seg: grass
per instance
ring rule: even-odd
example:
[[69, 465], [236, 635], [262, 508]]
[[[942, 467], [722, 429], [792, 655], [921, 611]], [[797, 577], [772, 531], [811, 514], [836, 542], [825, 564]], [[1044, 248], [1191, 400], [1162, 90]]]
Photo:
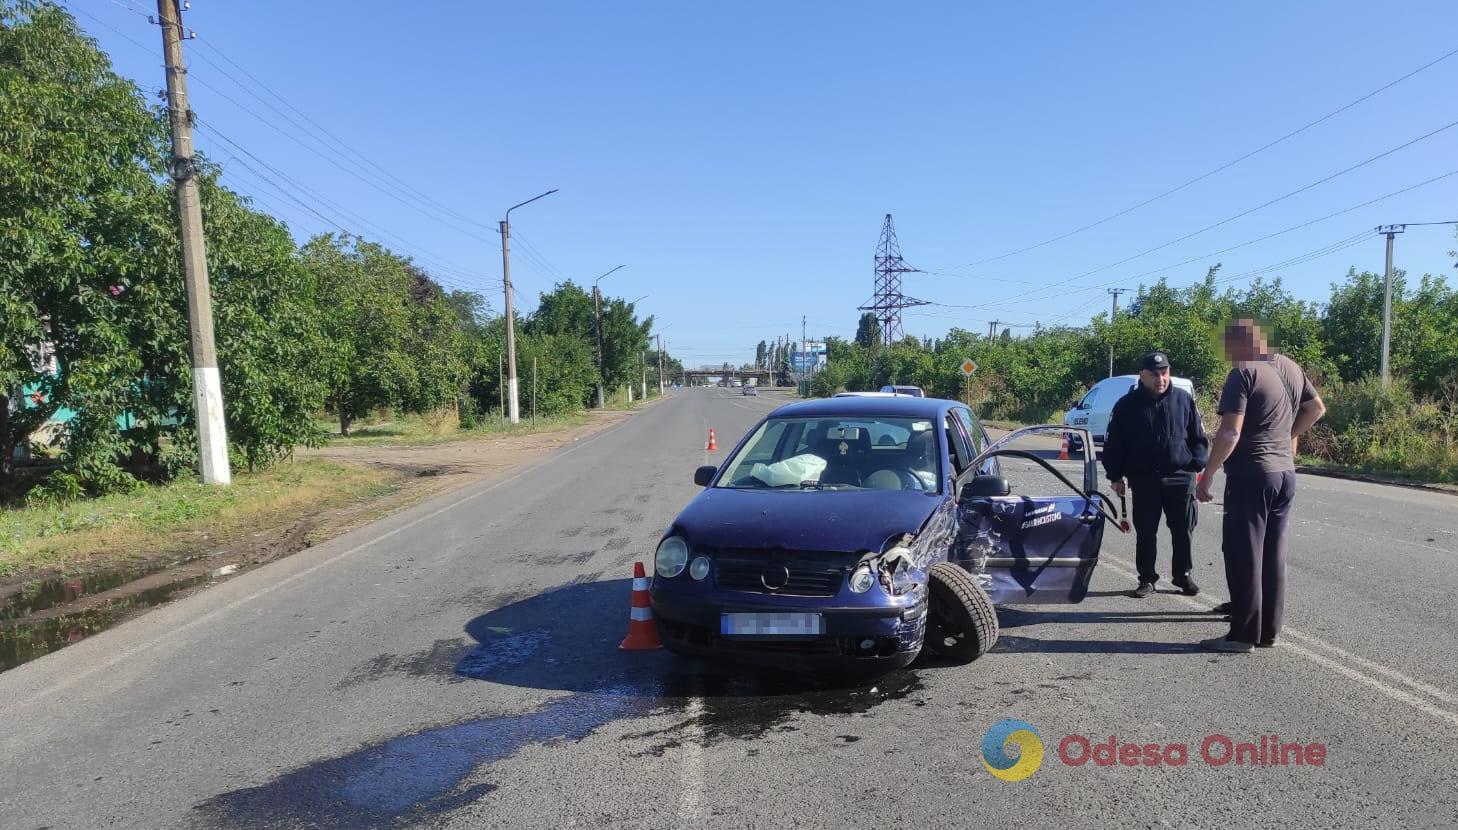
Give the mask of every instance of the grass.
[[1298, 465], [1309, 468], [1370, 478], [1376, 481], [1384, 481], [1436, 485], [1445, 489], [1458, 489], [1458, 475], [1450, 470], [1421, 469], [1417, 470], [1394, 468], [1390, 466], [1345, 464], [1306, 454], [1298, 454], [1296, 461]]
[[610, 411], [633, 411], [648, 403], [659, 400], [659, 396], [653, 395], [646, 400], [635, 397], [633, 401], [629, 402], [626, 397], [616, 398], [610, 396], [606, 407], [604, 408]]
[[236, 475], [230, 487], [207, 486], [192, 480], [146, 487], [132, 494], [119, 494], [64, 504], [36, 505], [0, 511], [0, 577], [53, 568], [64, 570], [100, 560], [110, 564], [183, 549], [197, 543], [198, 534], [206, 533], [211, 545], [256, 529], [273, 527], [309, 511], [393, 492], [401, 479], [397, 473], [318, 459], [284, 462], [264, 471]]
[[410, 415], [376, 423], [355, 424], [349, 437], [342, 437], [337, 434], [337, 422], [318, 421], [321, 431], [330, 432], [329, 443], [333, 446], [415, 445], [471, 440], [500, 436], [555, 432], [586, 424], [589, 419], [588, 413], [582, 412], [552, 416], [539, 416], [533, 426], [529, 412], [523, 415], [520, 423], [513, 426], [494, 413], [484, 416], [481, 424], [469, 429], [463, 429], [458, 426], [454, 416], [447, 412], [442, 414]]

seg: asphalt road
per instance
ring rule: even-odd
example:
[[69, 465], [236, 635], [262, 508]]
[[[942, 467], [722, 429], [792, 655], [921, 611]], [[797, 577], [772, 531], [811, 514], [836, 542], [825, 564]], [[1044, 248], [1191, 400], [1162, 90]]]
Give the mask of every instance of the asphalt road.
[[[1210, 656], [1192, 645], [1224, 628], [1206, 609], [1226, 597], [1218, 560], [1218, 505], [1204, 507], [1195, 545], [1200, 597], [1125, 598], [1133, 583], [1132, 538], [1109, 532], [1090, 598], [1078, 606], [1004, 607], [998, 648], [972, 666], [919, 666], [863, 688], [812, 688], [654, 653], [622, 653], [632, 561], [649, 563], [659, 533], [691, 496], [707, 427], [717, 429], [721, 459], [739, 436], [783, 397], [689, 389], [506, 480], [461, 490], [203, 592], [0, 676], [0, 828], [747, 827], [1450, 827], [1458, 825], [1458, 499], [1442, 494], [1301, 476], [1284, 644], [1249, 655]], [[1040, 768], [1024, 782], [1000, 782], [982, 766], [982, 736], [1004, 717], [1035, 727], [1047, 753]], [[1208, 765], [1198, 748], [1208, 735], [1325, 745], [1324, 766]], [[1068, 737], [1190, 746], [1185, 766], [1070, 765], [1058, 753]]]

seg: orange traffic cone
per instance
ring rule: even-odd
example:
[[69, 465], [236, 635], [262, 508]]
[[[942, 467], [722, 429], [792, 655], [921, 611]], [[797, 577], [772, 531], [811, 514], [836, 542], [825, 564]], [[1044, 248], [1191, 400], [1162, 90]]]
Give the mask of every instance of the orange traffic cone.
[[1062, 440], [1061, 448], [1059, 453], [1058, 460], [1069, 460], [1069, 443], [1067, 434], [1065, 433]]
[[706, 448], [707, 451], [716, 451], [717, 448], [714, 430], [710, 427], [708, 441]]
[[653, 620], [649, 592], [649, 581], [646, 575], [644, 565], [636, 561], [635, 565], [628, 634], [620, 646], [620, 650], [652, 650], [662, 648]]

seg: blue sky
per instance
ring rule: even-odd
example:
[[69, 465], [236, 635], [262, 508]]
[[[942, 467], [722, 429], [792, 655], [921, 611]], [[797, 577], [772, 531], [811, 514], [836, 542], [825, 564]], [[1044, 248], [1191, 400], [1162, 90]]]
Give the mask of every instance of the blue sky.
[[[1347, 241], [1352, 246], [1275, 270], [1299, 296], [1320, 300], [1349, 267], [1381, 271], [1383, 241], [1354, 238], [1380, 224], [1458, 219], [1458, 175], [1218, 256], [1218, 252], [1458, 170], [1458, 126], [1448, 129], [1347, 174], [1153, 253], [1135, 255], [1204, 229], [1458, 120], [1458, 54], [1315, 127], [1161, 200], [1060, 241], [1001, 257], [1105, 218], [1232, 161], [1458, 48], [1458, 6], [1449, 0], [1418, 0], [1393, 13], [1358, 2], [1057, 4], [885, 3], [546, 3], [191, 0], [191, 90], [200, 147], [226, 165], [226, 182], [305, 236], [333, 227], [294, 198], [331, 220], [416, 257], [447, 286], [477, 289], [502, 309], [498, 220], [506, 207], [552, 188], [560, 191], [513, 214], [513, 276], [524, 311], [562, 278], [585, 282], [623, 263], [601, 286], [656, 316], [668, 348], [691, 364], [751, 358], [755, 342], [787, 334], [848, 335], [873, 291], [873, 257], [884, 213], [893, 213], [906, 261], [930, 273], [907, 275], [904, 293], [943, 304], [907, 312], [907, 333], [937, 337], [954, 325], [985, 332], [989, 318], [1021, 326], [1082, 323], [1108, 307], [1107, 287], [1197, 280], [1218, 260], [1222, 277], [1240, 277]], [[72, 0], [79, 21], [145, 91], [161, 88], [160, 39], [147, 0]], [[1455, 278], [1452, 227], [1429, 227], [1397, 237], [1398, 267]], [[310, 139], [314, 127], [254, 83], [256, 79], [350, 148]]]

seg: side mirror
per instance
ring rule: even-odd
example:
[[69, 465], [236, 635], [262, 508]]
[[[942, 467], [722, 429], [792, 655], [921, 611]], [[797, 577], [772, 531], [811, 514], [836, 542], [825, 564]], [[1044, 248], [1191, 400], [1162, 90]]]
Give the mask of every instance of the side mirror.
[[1011, 489], [1007, 480], [999, 476], [991, 475], [978, 475], [962, 487], [960, 499], [964, 501], [982, 498], [990, 498], [1010, 495]]
[[698, 486], [705, 487], [709, 485], [717, 471], [717, 467], [710, 465], [698, 467], [695, 471], [694, 476], [694, 483]]

